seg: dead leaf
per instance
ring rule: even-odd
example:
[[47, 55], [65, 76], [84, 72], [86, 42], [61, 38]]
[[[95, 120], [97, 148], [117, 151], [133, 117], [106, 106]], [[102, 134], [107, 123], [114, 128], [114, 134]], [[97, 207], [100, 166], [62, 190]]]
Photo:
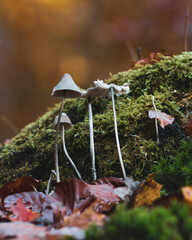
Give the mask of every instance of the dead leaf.
[[41, 192], [21, 192], [23, 193], [18, 193], [11, 195], [7, 196], [4, 200], [4, 208], [6, 211], [10, 211], [12, 206], [13, 205], [17, 202], [19, 198], [22, 198], [23, 203], [25, 206], [25, 207], [29, 208], [33, 211], [38, 211], [38, 212], [42, 209], [42, 205], [44, 201], [47, 196], [47, 195]]
[[27, 209], [22, 201], [22, 198], [19, 198], [17, 201], [17, 205], [12, 205], [11, 209], [13, 213], [14, 217], [10, 217], [11, 221], [21, 221], [28, 222], [32, 221], [37, 218], [41, 216], [36, 212], [33, 212], [29, 209]]
[[115, 188], [119, 187], [123, 187], [126, 186], [126, 185], [123, 179], [117, 178], [110, 177], [106, 178], [101, 178], [96, 180], [92, 182], [91, 181], [91, 185], [105, 184], [109, 184], [113, 186]]
[[158, 62], [163, 59], [164, 59], [165, 56], [173, 56], [173, 54], [169, 54], [167, 53], [163, 50], [160, 50], [162, 51], [150, 53], [146, 58], [140, 60], [135, 63], [135, 66], [145, 66], [147, 64], [154, 64]]
[[64, 181], [55, 184], [55, 192], [54, 196], [63, 203], [66, 208], [66, 214], [69, 215], [72, 213], [75, 208], [77, 208], [79, 201], [81, 198], [85, 198], [88, 192], [88, 184], [81, 180], [75, 178], [71, 178]]
[[146, 181], [141, 183], [133, 196], [132, 200], [131, 198], [131, 203], [132, 203], [134, 207], [136, 207], [144, 205], [151, 205], [154, 201], [160, 197], [160, 191], [162, 187], [162, 185], [158, 183], [154, 180], [154, 174], [152, 174], [145, 180]]
[[94, 224], [98, 226], [102, 226], [106, 217], [106, 215], [100, 213], [96, 213], [94, 209], [95, 209], [95, 206], [96, 202], [93, 202], [88, 208], [87, 207], [83, 213], [80, 213], [80, 211], [78, 209], [76, 210], [69, 216], [64, 217], [64, 226], [74, 226], [79, 227], [84, 229], [88, 229], [90, 226], [90, 225]]
[[2, 188], [0, 188], [0, 197], [2, 201], [2, 204], [6, 196], [11, 195], [17, 193], [25, 192], [34, 191], [34, 186], [37, 190], [41, 182], [39, 180], [33, 179], [32, 178], [27, 176], [24, 176], [16, 180], [9, 183], [4, 184]]
[[120, 198], [115, 194], [114, 189], [112, 185], [104, 184], [102, 185], [89, 185], [89, 192], [94, 195], [96, 199], [103, 200], [101, 201], [111, 203], [113, 202], [118, 203], [120, 200]]
[[41, 219], [37, 220], [42, 222], [40, 223], [42, 224], [51, 224], [60, 222], [61, 219], [63, 219], [63, 203], [60, 201], [54, 198], [53, 196], [47, 195], [41, 192], [25, 192], [21, 193], [17, 193], [12, 195], [7, 196], [4, 201], [4, 208], [5, 210], [10, 212], [11, 210], [12, 205], [16, 204], [17, 200], [22, 197], [23, 204], [24, 204], [26, 208], [33, 210], [31, 211], [36, 211], [40, 213], [41, 213]]
[[[174, 117], [171, 116], [163, 112], [157, 111], [157, 118], [160, 122], [160, 125], [163, 129], [166, 125], [171, 124], [172, 124], [174, 120]], [[151, 110], [148, 112], [149, 118], [155, 118], [156, 114], [156, 112], [152, 110]]]

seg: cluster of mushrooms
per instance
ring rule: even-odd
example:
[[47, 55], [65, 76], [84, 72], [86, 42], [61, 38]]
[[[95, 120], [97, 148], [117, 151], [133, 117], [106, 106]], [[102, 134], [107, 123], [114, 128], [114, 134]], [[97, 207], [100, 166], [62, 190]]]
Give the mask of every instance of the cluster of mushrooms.
[[65, 139], [65, 130], [71, 129], [72, 124], [67, 114], [62, 112], [63, 111], [64, 103], [65, 99], [70, 98], [83, 98], [88, 97], [89, 124], [90, 140], [90, 151], [92, 167], [91, 169], [92, 171], [93, 180], [96, 180], [97, 176], [95, 162], [94, 138], [93, 125], [92, 102], [92, 97], [104, 97], [108, 96], [112, 98], [113, 113], [114, 119], [114, 124], [116, 141], [118, 153], [122, 171], [123, 176], [124, 180], [126, 177], [126, 173], [122, 158], [118, 134], [116, 115], [115, 106], [114, 95], [129, 94], [129, 85], [128, 83], [121, 86], [118, 86], [114, 84], [109, 84], [111, 85], [106, 84], [101, 80], [94, 81], [95, 87], [89, 88], [85, 91], [81, 91], [72, 78], [70, 74], [65, 73], [59, 83], [54, 87], [51, 96], [53, 97], [62, 98], [61, 105], [59, 115], [55, 118], [53, 123], [53, 127], [56, 131], [55, 140], [55, 172], [53, 169], [51, 175], [55, 174], [57, 182], [60, 182], [59, 166], [58, 159], [58, 138], [59, 130], [63, 131], [62, 132], [63, 151], [74, 169], [79, 179], [82, 179], [81, 175], [73, 161], [69, 155], [66, 148]]

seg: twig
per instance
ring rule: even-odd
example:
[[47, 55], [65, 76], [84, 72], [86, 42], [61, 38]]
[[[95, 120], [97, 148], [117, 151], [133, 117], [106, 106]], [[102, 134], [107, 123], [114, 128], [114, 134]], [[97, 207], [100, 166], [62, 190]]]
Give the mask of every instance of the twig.
[[157, 116], [157, 110], [154, 102], [154, 98], [156, 97], [152, 96], [152, 100], [155, 111], [155, 125], [156, 129], [157, 141], [159, 144], [159, 134], [158, 129]]

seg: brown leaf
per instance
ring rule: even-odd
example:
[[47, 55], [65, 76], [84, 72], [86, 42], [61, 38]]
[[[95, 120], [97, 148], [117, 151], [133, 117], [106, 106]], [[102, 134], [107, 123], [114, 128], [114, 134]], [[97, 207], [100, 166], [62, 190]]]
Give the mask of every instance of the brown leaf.
[[118, 203], [120, 200], [120, 198], [115, 194], [114, 189], [112, 185], [104, 184], [102, 185], [89, 185], [89, 192], [94, 195], [95, 198], [103, 201], [104, 202], [112, 203], [113, 202]]
[[134, 207], [136, 207], [144, 205], [151, 205], [154, 201], [160, 197], [160, 191], [162, 187], [162, 185], [158, 183], [154, 180], [154, 174], [152, 174], [145, 180], [146, 181], [141, 183], [132, 198], [131, 201]]
[[81, 198], [85, 198], [88, 192], [88, 184], [84, 182], [81, 180], [75, 178], [71, 178], [64, 181], [55, 184], [55, 192], [54, 196], [63, 203], [66, 208], [66, 214], [68, 215], [72, 213], [75, 208], [77, 208], [79, 202]]
[[90, 225], [94, 224], [100, 226], [102, 226], [106, 217], [104, 214], [96, 213], [94, 209], [95, 209], [95, 203], [97, 202], [93, 202], [83, 213], [80, 213], [80, 211], [78, 209], [76, 210], [69, 216], [64, 217], [64, 225], [67, 226], [76, 226], [84, 229], [88, 229]]
[[17, 200], [20, 198], [22, 198], [23, 203], [28, 210], [29, 208], [33, 211], [41, 212], [41, 219], [37, 220], [42, 222], [41, 223], [47, 224], [51, 224], [59, 222], [63, 217], [63, 206], [62, 202], [49, 195], [47, 195], [41, 192], [25, 192], [21, 193], [15, 193], [17, 194], [7, 196], [4, 201], [4, 208], [5, 210], [10, 212], [11, 210], [12, 205], [16, 204]]
[[162, 58], [163, 60], [165, 56], [173, 56], [173, 54], [167, 54], [164, 50], [160, 50], [162, 51], [150, 53], [146, 58], [140, 60], [135, 63], [135, 66], [145, 66], [147, 64], [154, 64], [162, 60]]
[[123, 182], [125, 181], [119, 178], [107, 177], [109, 178], [101, 178], [96, 180], [91, 183], [92, 185], [105, 184], [109, 184], [113, 186], [115, 188], [119, 187], [123, 187], [126, 186], [125, 182]]
[[32, 221], [40, 216], [37, 212], [33, 212], [29, 209], [26, 208], [22, 201], [22, 198], [19, 198], [17, 201], [17, 205], [12, 205], [11, 209], [14, 215], [14, 217], [10, 217], [11, 221], [23, 221], [25, 222]]
[[4, 208], [6, 211], [10, 211], [12, 206], [13, 205], [17, 202], [19, 198], [22, 198], [23, 204], [24, 202], [25, 207], [29, 208], [33, 211], [39, 211], [42, 209], [42, 205], [44, 201], [47, 196], [47, 195], [41, 192], [21, 192], [23, 193], [18, 193], [11, 195], [7, 196], [4, 200]]
[[3, 202], [6, 196], [11, 195], [15, 193], [19, 193], [24, 192], [34, 191], [34, 186], [37, 190], [41, 182], [39, 180], [33, 179], [32, 178], [27, 176], [24, 176], [16, 180], [9, 183], [4, 184], [2, 188], [0, 188], [0, 197], [2, 201]]

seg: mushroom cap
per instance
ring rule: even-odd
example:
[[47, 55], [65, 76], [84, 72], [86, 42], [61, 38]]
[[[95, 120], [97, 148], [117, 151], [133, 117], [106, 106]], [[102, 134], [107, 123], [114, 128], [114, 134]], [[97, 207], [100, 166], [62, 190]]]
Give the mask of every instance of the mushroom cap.
[[[61, 130], [62, 126], [63, 125], [64, 125], [64, 129], [67, 130], [71, 128], [72, 126], [72, 124], [67, 114], [66, 113], [62, 113], [61, 118], [59, 129]], [[54, 120], [53, 123], [53, 129], [56, 129], [57, 128], [58, 116], [60, 115], [57, 115]]]
[[70, 74], [66, 73], [65, 73], [60, 81], [53, 89], [51, 96], [53, 97], [64, 98], [62, 97], [69, 98], [77, 98], [81, 96], [81, 92], [79, 88], [75, 83]]

